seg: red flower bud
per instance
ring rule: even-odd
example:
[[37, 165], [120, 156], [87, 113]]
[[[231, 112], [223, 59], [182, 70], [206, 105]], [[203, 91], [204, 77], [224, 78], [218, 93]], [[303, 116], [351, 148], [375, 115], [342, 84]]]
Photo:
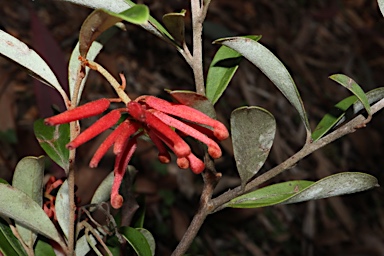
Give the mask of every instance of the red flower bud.
[[110, 102], [108, 99], [102, 98], [103, 99], [96, 100], [66, 111], [52, 117], [46, 118], [44, 121], [46, 125], [55, 125], [67, 123], [71, 122], [97, 115], [101, 114], [103, 112], [109, 108]]
[[145, 99], [145, 103], [149, 106], [155, 109], [168, 114], [183, 118], [187, 120], [212, 127], [214, 134], [217, 139], [222, 140], [226, 139], [229, 135], [228, 131], [224, 125], [220, 122], [191, 107], [179, 104], [173, 104], [171, 103], [153, 96], [146, 96]]
[[159, 111], [153, 111], [153, 114], [166, 124], [173, 127], [194, 138], [204, 143], [208, 146], [208, 153], [214, 158], [220, 158], [222, 153], [220, 148], [217, 143], [204, 134], [200, 132], [192, 127], [178, 120]]
[[140, 135], [136, 135], [130, 140], [125, 143], [125, 145], [124, 149], [121, 154], [120, 154], [116, 157], [115, 164], [114, 173], [115, 175], [114, 180], [111, 191], [111, 204], [113, 208], [117, 209], [121, 207], [123, 202], [123, 198], [122, 197], [119, 193], [119, 189], [125, 173], [129, 162], [131, 158], [137, 147], [137, 143], [136, 138]]
[[104, 131], [108, 129], [114, 125], [119, 119], [121, 115], [120, 110], [112, 110], [112, 111], [102, 117], [84, 131], [72, 141], [71, 142], [67, 144], [67, 148], [72, 149], [76, 148], [81, 145], [90, 140]]

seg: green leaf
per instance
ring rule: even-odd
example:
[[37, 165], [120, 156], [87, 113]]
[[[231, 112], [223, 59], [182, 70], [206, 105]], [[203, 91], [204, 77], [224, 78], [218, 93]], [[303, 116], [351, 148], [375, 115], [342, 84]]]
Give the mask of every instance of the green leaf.
[[110, 195], [114, 178], [114, 172], [111, 172], [101, 183], [96, 190], [91, 200], [91, 204], [97, 204], [108, 201], [110, 199]]
[[173, 37], [180, 45], [184, 43], [185, 41], [185, 22], [184, 22], [186, 10], [183, 10], [179, 13], [169, 13], [164, 15], [162, 19], [164, 24], [168, 30], [169, 32]]
[[152, 256], [152, 253], [151, 248], [147, 239], [141, 232], [134, 228], [130, 227], [122, 227], [121, 229], [120, 227], [120, 232], [127, 241], [132, 247], [138, 255], [139, 256]]
[[64, 243], [56, 229], [54, 225], [40, 206], [32, 199], [23, 192], [9, 185], [4, 184], [0, 184], [0, 214], [8, 217], [13, 219], [19, 223], [59, 243], [60, 245], [65, 246]]
[[18, 240], [14, 235], [9, 225], [8, 224], [4, 219], [0, 217], [0, 252], [5, 256], [12, 256], [17, 255], [22, 256], [27, 255], [27, 254], [21, 244]]
[[147, 229], [141, 228], [137, 228], [137, 229], [146, 239], [150, 247], [152, 254], [152, 256], [156, 255], [155, 254], [156, 246], [155, 240], [153, 236]]
[[51, 245], [48, 243], [40, 239], [39, 239], [36, 244], [34, 252], [35, 252], [35, 256], [56, 256], [56, 255]]
[[256, 208], [280, 204], [286, 204], [331, 197], [346, 194], [354, 193], [370, 189], [379, 185], [376, 178], [368, 174], [356, 172], [343, 172], [326, 177], [316, 182], [302, 180], [285, 182], [272, 185], [262, 188], [233, 199], [225, 205], [228, 207], [239, 208]]
[[[36, 202], [42, 208], [43, 200], [43, 188], [44, 166], [45, 165], [43, 156], [40, 157], [25, 157], [19, 161], [15, 169], [12, 184], [13, 186], [23, 192]], [[21, 225], [16, 221], [16, 227], [20, 235], [24, 242], [29, 248], [33, 248], [37, 235], [34, 231]]]
[[7, 33], [0, 29], [0, 54], [4, 55], [29, 70], [34, 74], [38, 76], [43, 82], [59, 91], [63, 96], [65, 93], [62, 88], [55, 75], [48, 65], [35, 51], [31, 49], [25, 44], [16, 38]]
[[231, 37], [217, 40], [213, 43], [220, 43], [240, 53], [263, 72], [283, 94], [293, 106], [297, 109], [309, 135], [311, 134], [309, 124], [302, 100], [294, 82], [291, 76], [281, 61], [271, 52], [265, 47], [259, 43], [251, 39], [242, 37]]
[[131, 23], [140, 25], [143, 24], [147, 23], [149, 18], [149, 10], [147, 6], [141, 4], [137, 4], [122, 12], [118, 13], [113, 12], [109, 11], [106, 9], [103, 10], [110, 15], [121, 19]]
[[366, 110], [369, 115], [372, 115], [371, 112], [370, 106], [366, 95], [362, 89], [354, 80], [343, 74], [335, 74], [328, 77], [331, 79], [335, 81], [349, 90], [361, 101]]
[[54, 126], [49, 126], [45, 125], [43, 119], [37, 119], [34, 124], [34, 132], [37, 139], [40, 145], [51, 159], [64, 169], [67, 174], [69, 166], [69, 150], [65, 147], [69, 142], [70, 137], [69, 132], [69, 124], [66, 124]]
[[171, 91], [167, 90], [167, 92], [171, 95], [173, 99], [180, 103], [196, 109], [204, 113], [212, 118], [216, 118], [216, 113], [214, 108], [211, 102], [204, 96], [192, 91], [180, 90]]
[[70, 207], [68, 189], [68, 183], [66, 179], [62, 185], [61, 185], [56, 197], [55, 206], [56, 214], [58, 222], [65, 236], [68, 238], [70, 221]]
[[231, 115], [231, 129], [234, 154], [238, 171], [241, 179], [242, 187], [260, 170], [268, 156], [273, 143], [276, 129], [276, 123], [272, 114], [266, 110], [258, 107], [242, 107], [233, 111]]
[[[237, 70], [240, 63], [242, 59], [242, 55], [238, 52], [226, 46], [221, 46], [215, 55], [210, 65], [208, 72], [206, 84], [206, 97], [210, 100], [214, 105], [222, 95]], [[254, 36], [250, 39], [257, 41], [261, 39], [261, 36]]]
[[[345, 117], [348, 112], [348, 115], [350, 110], [352, 110], [350, 114], [353, 115], [357, 114], [363, 107], [361, 101], [355, 96], [351, 96], [346, 98], [338, 103], [332, 108], [330, 112], [325, 115], [321, 120], [313, 132], [312, 137], [313, 141], [317, 141], [322, 137], [334, 127], [342, 123], [346, 119]], [[384, 97], [384, 87], [380, 87], [370, 91], [366, 94], [368, 101], [370, 105], [376, 102]], [[353, 108], [351, 109], [351, 105]]]
[[[66, 1], [86, 6], [91, 8], [98, 9], [104, 9], [116, 13], [118, 13], [128, 9], [136, 5], [134, 2], [126, 0], [116, 0], [112, 1], [98, 0], [91, 0], [93, 1], [85, 0], [66, 0]], [[173, 44], [178, 47], [177, 43], [173, 39], [166, 29], [156, 20], [151, 16], [150, 16], [148, 20], [150, 22], [139, 25], [153, 34]]]

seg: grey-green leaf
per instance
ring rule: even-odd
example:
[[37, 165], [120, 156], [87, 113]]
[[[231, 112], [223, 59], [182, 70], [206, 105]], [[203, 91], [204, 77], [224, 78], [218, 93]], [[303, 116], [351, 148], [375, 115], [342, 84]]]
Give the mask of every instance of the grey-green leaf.
[[64, 242], [56, 229], [54, 225], [40, 206], [32, 199], [23, 192], [9, 185], [4, 184], [0, 184], [0, 214], [8, 217], [13, 219], [23, 225], [57, 242], [62, 246], [65, 246]]
[[[91, 249], [90, 245], [88, 243], [87, 239], [85, 235], [84, 235], [78, 239], [76, 243], [75, 255], [78, 256], [85, 256]], [[97, 242], [95, 238], [92, 234], [89, 235], [90, 239], [90, 240], [93, 246], [97, 244]], [[101, 237], [103, 236], [96, 231], [94, 232], [98, 233]]]
[[273, 143], [276, 129], [276, 123], [272, 114], [263, 108], [255, 107], [242, 107], [233, 111], [231, 115], [231, 130], [234, 153], [234, 155], [237, 167], [241, 180], [242, 187], [260, 170], [268, 156]]
[[114, 174], [112, 171], [102, 182], [98, 187], [95, 192], [91, 200], [91, 204], [97, 204], [108, 201], [110, 199], [110, 195], [114, 178]]
[[48, 65], [34, 50], [30, 49], [27, 45], [16, 38], [7, 33], [0, 29], [0, 54], [5, 56], [16, 62], [20, 65], [26, 68], [35, 74], [40, 78], [47, 84], [59, 91], [61, 95], [66, 95], [55, 75]]
[[57, 219], [60, 226], [65, 236], [68, 238], [69, 229], [70, 221], [70, 207], [68, 189], [68, 183], [66, 179], [63, 184], [61, 186], [57, 194], [55, 203], [55, 207]]
[[226, 204], [227, 207], [240, 208], [256, 208], [280, 204], [286, 204], [318, 199], [347, 194], [354, 193], [370, 189], [379, 185], [376, 178], [368, 174], [356, 172], [343, 172], [326, 177], [316, 182], [302, 180], [283, 182], [258, 189], [254, 191], [238, 197], [232, 200]]
[[164, 15], [162, 19], [165, 26], [173, 37], [180, 45], [185, 42], [185, 22], [184, 22], [186, 10], [183, 10], [179, 13], [169, 13]]
[[367, 97], [365, 93], [362, 89], [354, 80], [343, 74], [335, 74], [328, 77], [331, 79], [335, 81], [349, 90], [361, 101], [368, 114], [371, 115], [371, 111], [369, 103]]
[[[221, 46], [215, 55], [210, 65], [208, 72], [206, 84], [206, 95], [209, 100], [214, 104], [216, 103], [223, 93], [236, 72], [241, 61], [243, 59], [240, 53], [226, 46]], [[257, 41], [262, 37], [260, 36], [254, 36], [250, 39]]]
[[341, 173], [335, 174], [324, 178], [316, 182], [299, 193], [295, 195], [288, 200], [284, 202], [284, 204], [295, 203], [309, 200], [313, 200], [325, 198], [347, 194], [355, 193], [367, 190], [378, 186], [378, 180], [373, 176], [365, 173], [355, 172], [343, 172]]
[[213, 43], [219, 43], [229, 47], [240, 53], [263, 72], [274, 84], [297, 110], [305, 126], [308, 135], [311, 135], [309, 124], [302, 100], [294, 82], [291, 76], [283, 64], [274, 54], [261, 44], [254, 40], [242, 37], [231, 37], [217, 40]]
[[[91, 8], [98, 9], [104, 9], [116, 13], [118, 13], [128, 9], [136, 5], [134, 2], [126, 0], [116, 0], [112, 1], [98, 0], [66, 0], [66, 1], [86, 6]], [[163, 26], [152, 17], [149, 17], [149, 22], [140, 25], [145, 29], [159, 37], [167, 41], [173, 41], [173, 39]]]
[[[316, 141], [322, 137], [334, 127], [345, 121], [346, 117], [345, 116], [350, 114], [354, 115], [364, 108], [361, 102], [355, 95], [348, 97], [341, 101], [336, 104], [329, 113], [326, 114], [321, 120], [313, 132], [312, 137], [313, 141]], [[367, 92], [366, 96], [370, 105], [376, 102], [384, 97], [384, 87], [380, 87]], [[353, 106], [353, 108], [350, 107]], [[348, 111], [351, 110], [351, 112]]]
[[384, 0], [378, 0], [379, 9], [380, 9], [382, 16], [384, 16]]
[[[26, 194], [31, 198], [41, 207], [43, 202], [43, 190], [44, 162], [44, 157], [30, 157], [25, 157], [19, 161], [15, 169], [12, 184], [13, 186]], [[16, 227], [21, 237], [25, 243], [29, 248], [33, 248], [37, 235], [34, 231], [16, 222]]]

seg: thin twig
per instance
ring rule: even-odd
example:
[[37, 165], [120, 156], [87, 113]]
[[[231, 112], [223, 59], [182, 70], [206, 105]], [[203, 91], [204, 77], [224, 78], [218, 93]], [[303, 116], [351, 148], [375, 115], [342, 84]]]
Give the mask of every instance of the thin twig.
[[[76, 207], [75, 196], [75, 165], [76, 149], [69, 150], [69, 168], [70, 169], [66, 170], [67, 174], [68, 187], [69, 207], [70, 207], [69, 212], [69, 217], [68, 240], [68, 249], [67, 255], [74, 255], [76, 235], [75, 216]], [[80, 86], [82, 81], [85, 76], [85, 68], [81, 67], [78, 71], [77, 78], [74, 90], [73, 97], [71, 100], [70, 108], [76, 108], [77, 102]], [[70, 122], [70, 141], [74, 140], [80, 132], [80, 127], [78, 122]]]
[[193, 52], [192, 67], [194, 75], [196, 90], [196, 92], [202, 95], [205, 95], [205, 88], [203, 72], [202, 49], [202, 36], [203, 22], [204, 20], [202, 16], [202, 8], [200, 4], [200, 0], [191, 0], [192, 27], [193, 35]]

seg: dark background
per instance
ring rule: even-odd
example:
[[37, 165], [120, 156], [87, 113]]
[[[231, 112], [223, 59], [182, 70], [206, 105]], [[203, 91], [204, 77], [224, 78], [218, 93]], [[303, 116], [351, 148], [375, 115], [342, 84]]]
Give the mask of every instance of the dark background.
[[[319, 1], [213, 0], [207, 18], [204, 43], [204, 64], [206, 69], [218, 46], [210, 44], [213, 40], [225, 36], [255, 34], [264, 36], [260, 42], [276, 54], [291, 72], [303, 99], [312, 128], [333, 105], [350, 94], [347, 90], [328, 79], [330, 74], [343, 73], [353, 78], [367, 91], [383, 85], [384, 79], [384, 20], [379, 11], [376, 0]], [[377, 188], [363, 193], [291, 205], [287, 205], [251, 210], [226, 209], [209, 217], [189, 251], [193, 255], [384, 255], [384, 229], [383, 188]], [[174, 163], [164, 166], [156, 161], [157, 151], [148, 143], [142, 141], [132, 163], [139, 170], [135, 190], [147, 197], [147, 216], [145, 225], [155, 236], [159, 255], [169, 255], [181, 237], [196, 209], [202, 185], [201, 177], [184, 170], [179, 170]], [[139, 27], [128, 24], [126, 32], [121, 32], [109, 41], [96, 60], [117, 77], [122, 70], [128, 79], [127, 90], [132, 98], [142, 94], [165, 96], [164, 89], [194, 89], [192, 71], [174, 48]], [[17, 162], [24, 156], [44, 154], [33, 135], [33, 123], [36, 119], [52, 115], [51, 104], [62, 105], [54, 90], [44, 85], [40, 85], [23, 70], [6, 58], [0, 57], [0, 177], [10, 180]], [[75, 45], [81, 24], [91, 10], [71, 4], [58, 1], [0, 1], [0, 27], [37, 50], [50, 64], [62, 83], [66, 83], [66, 66], [72, 49]], [[275, 115], [277, 122], [277, 132], [274, 145], [262, 172], [280, 163], [298, 150], [304, 143], [305, 131], [296, 111], [266, 77], [251, 64], [244, 60], [229, 87], [216, 106], [220, 120], [229, 127], [229, 115], [237, 106], [256, 105], [265, 108]], [[368, 126], [329, 145], [303, 160], [299, 164], [275, 178], [270, 183], [298, 179], [316, 180], [341, 171], [361, 171], [374, 175], [383, 183], [384, 149], [383, 134], [384, 114], [379, 112]], [[78, 195], [84, 204], [88, 203], [97, 186], [112, 169], [113, 155], [103, 160], [99, 169], [90, 169], [87, 165], [103, 135], [79, 148], [77, 160]], [[217, 168], [224, 176], [218, 187], [217, 195], [239, 184], [230, 143], [226, 141], [222, 144], [225, 156], [217, 161]], [[150, 7], [152, 15], [160, 20], [163, 14], [187, 9], [186, 22], [187, 37], [189, 42], [190, 28], [189, 1], [174, 0], [170, 1], [142, 1]], [[81, 102], [85, 102], [103, 97], [115, 97], [112, 89], [99, 74], [92, 71]], [[63, 174], [56, 166], [50, 166], [46, 172], [62, 178]]]

